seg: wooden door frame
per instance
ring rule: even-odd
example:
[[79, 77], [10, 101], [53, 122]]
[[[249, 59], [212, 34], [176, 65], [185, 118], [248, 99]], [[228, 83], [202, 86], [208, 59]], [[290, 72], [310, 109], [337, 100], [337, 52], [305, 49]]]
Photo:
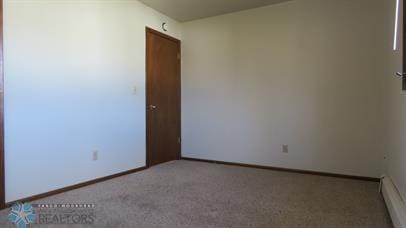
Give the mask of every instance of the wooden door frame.
[[[404, 74], [406, 71], [406, 22], [406, 14], [405, 16], [406, 8], [406, 0], [404, 0], [402, 4], [403, 4], [402, 10], [403, 10], [402, 16], [403, 14], [403, 18], [402, 20], [398, 20], [402, 23], [403, 32], [402, 30], [402, 52], [403, 50], [402, 57], [402, 71], [400, 71]], [[405, 90], [406, 90], [406, 77], [404, 76], [403, 75], [402, 82], [402, 89]], [[400, 16], [400, 13], [399, 14]]]
[[3, 0], [0, 0], [0, 208], [4, 208], [6, 207], [5, 196], [5, 168], [4, 143], [4, 65], [3, 42], [3, 21], [4, 23], [3, 16]]
[[[149, 128], [148, 123], [149, 125], [148, 108], [149, 103], [148, 96], [148, 64], [149, 66], [148, 57], [149, 47], [147, 41], [148, 43], [148, 33], [152, 34], [157, 35], [164, 38], [174, 42], [178, 44], [179, 46], [179, 51], [181, 54], [181, 42], [180, 40], [166, 34], [160, 32], [148, 27], [145, 27], [145, 42], [146, 46], [145, 57], [145, 86], [146, 90], [145, 95], [146, 95], [145, 100], [145, 104], [146, 104], [145, 108], [146, 116], [146, 166], [147, 168], [151, 166], [150, 156], [149, 135]], [[179, 101], [180, 108], [179, 117], [181, 121], [181, 81], [180, 79], [179, 92], [179, 97], [180, 101]], [[180, 143], [178, 156], [177, 157], [178, 160], [181, 159], [181, 143]], [[181, 134], [181, 122], [180, 120], [179, 126], [180, 136]], [[179, 77], [181, 80], [181, 69], [179, 72]]]

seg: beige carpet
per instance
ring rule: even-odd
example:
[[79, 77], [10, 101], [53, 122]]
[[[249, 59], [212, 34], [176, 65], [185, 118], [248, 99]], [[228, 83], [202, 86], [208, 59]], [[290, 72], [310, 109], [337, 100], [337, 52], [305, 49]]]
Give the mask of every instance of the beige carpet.
[[[142, 227], [301, 227], [375, 227], [379, 228], [392, 227], [382, 198], [378, 191], [378, 183], [265, 170], [186, 161], [175, 161], [151, 168], [144, 171], [76, 190], [40, 200], [34, 203], [93, 203], [97, 206], [94, 211], [95, 217], [95, 223], [87, 227], [126, 227], [131, 228]], [[2, 210], [0, 214], [0, 227], [17, 227], [6, 220], [9, 210]], [[34, 224], [27, 227], [86, 227], [74, 225], [51, 225], [47, 226]]]

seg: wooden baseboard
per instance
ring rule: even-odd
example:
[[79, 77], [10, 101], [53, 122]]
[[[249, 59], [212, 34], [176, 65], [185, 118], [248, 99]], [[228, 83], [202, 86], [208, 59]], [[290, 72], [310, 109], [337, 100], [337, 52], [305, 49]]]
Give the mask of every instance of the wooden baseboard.
[[5, 208], [12, 206], [14, 203], [19, 202], [28, 202], [40, 199], [54, 195], [69, 191], [87, 186], [105, 181], [116, 178], [122, 176], [142, 171], [143, 170], [147, 169], [147, 166], [139, 168], [130, 170], [115, 174], [104, 177], [99, 178], [85, 182], [66, 187], [59, 189], [40, 194], [32, 196], [18, 200], [10, 202], [5, 203]]
[[[275, 167], [239, 163], [220, 161], [201, 159], [195, 158], [181, 157], [182, 160], [194, 161], [211, 163], [229, 165], [245, 167], [262, 169], [278, 171], [291, 172], [305, 174], [325, 176], [336, 177], [340, 178], [353, 179], [367, 181], [379, 182], [380, 180], [379, 178], [367, 177], [328, 173], [312, 171], [292, 169]], [[78, 184], [55, 190], [40, 194], [32, 196], [18, 200], [6, 203], [4, 208], [0, 208], [3, 209], [12, 206], [16, 202], [27, 202], [36, 200], [69, 191], [87, 186], [105, 181], [116, 178], [122, 176], [134, 173], [147, 169], [146, 165], [145, 167], [134, 169], [104, 177], [85, 182]]]
[[193, 161], [204, 162], [219, 164], [238, 166], [245, 167], [270, 170], [279, 171], [298, 173], [313, 175], [326, 176], [339, 178], [352, 179], [365, 181], [380, 182], [380, 178], [367, 177], [359, 176], [346, 175], [342, 174], [337, 174], [321, 172], [305, 170], [292, 169], [276, 167], [247, 164], [230, 162], [211, 160], [202, 159], [194, 158], [182, 157], [183, 160]]

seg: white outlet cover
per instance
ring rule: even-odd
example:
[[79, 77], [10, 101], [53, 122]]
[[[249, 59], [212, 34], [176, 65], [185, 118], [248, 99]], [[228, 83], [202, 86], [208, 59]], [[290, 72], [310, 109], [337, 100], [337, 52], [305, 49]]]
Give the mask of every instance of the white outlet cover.
[[282, 152], [284, 153], [288, 153], [289, 151], [289, 145], [282, 145]]
[[98, 151], [93, 151], [92, 157], [94, 161], [98, 160]]

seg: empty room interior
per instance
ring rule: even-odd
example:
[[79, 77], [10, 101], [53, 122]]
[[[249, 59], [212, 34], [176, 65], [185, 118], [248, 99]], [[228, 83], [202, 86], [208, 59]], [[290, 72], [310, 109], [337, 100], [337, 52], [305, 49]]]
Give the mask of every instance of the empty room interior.
[[405, 3], [401, 0], [0, 0], [0, 227], [129, 227], [220, 227], [318, 227], [323, 228], [384, 227], [406, 228], [406, 56]]

